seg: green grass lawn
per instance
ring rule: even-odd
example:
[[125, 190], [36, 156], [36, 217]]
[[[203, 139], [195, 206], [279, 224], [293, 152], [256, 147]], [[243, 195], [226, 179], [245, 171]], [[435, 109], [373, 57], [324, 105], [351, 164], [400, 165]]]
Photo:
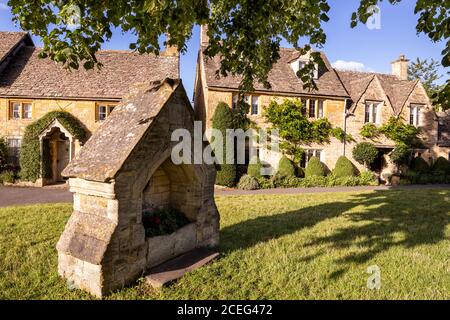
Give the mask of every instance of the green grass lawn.
[[[221, 259], [186, 276], [179, 281], [158, 292], [150, 288], [141, 281], [134, 287], [126, 288], [108, 297], [114, 299], [423, 299], [450, 299], [450, 190], [417, 190], [272, 196], [217, 197], [217, 202], [221, 217]], [[65, 282], [57, 274], [57, 256], [55, 245], [71, 212], [71, 205], [43, 205], [39, 206], [0, 208], [0, 299], [83, 299], [92, 297], [80, 291], [68, 289]], [[381, 268], [381, 290], [369, 290], [366, 285], [368, 277], [367, 268], [375, 264]]]

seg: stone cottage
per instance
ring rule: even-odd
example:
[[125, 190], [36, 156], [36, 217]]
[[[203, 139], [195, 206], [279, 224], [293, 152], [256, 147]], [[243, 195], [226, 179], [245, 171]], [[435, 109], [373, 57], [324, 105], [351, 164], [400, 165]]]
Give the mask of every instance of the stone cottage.
[[[260, 128], [267, 128], [263, 114], [264, 107], [274, 100], [280, 103], [286, 99], [300, 99], [306, 107], [310, 119], [328, 118], [333, 127], [342, 129], [353, 137], [354, 141], [346, 144], [334, 138], [327, 144], [312, 144], [302, 146], [305, 151], [305, 156], [301, 166], [305, 166], [311, 156], [316, 156], [332, 170], [338, 158], [343, 155], [347, 156], [362, 170], [362, 166], [352, 160], [352, 150], [356, 144], [365, 140], [360, 134], [361, 128], [369, 122], [381, 127], [391, 116], [401, 117], [404, 121], [422, 129], [422, 138], [425, 143], [425, 149], [415, 151], [430, 162], [440, 156], [450, 157], [447, 151], [438, 140], [438, 117], [422, 84], [418, 81], [408, 81], [408, 60], [402, 55], [392, 63], [392, 74], [341, 71], [333, 68], [325, 54], [321, 53], [325, 66], [316, 68], [314, 76], [318, 89], [312, 92], [304, 89], [302, 80], [297, 76], [297, 72], [309, 59], [309, 55], [302, 56], [294, 49], [281, 48], [280, 58], [267, 77], [272, 88], [268, 89], [258, 83], [255, 84], [255, 91], [246, 95], [245, 100], [251, 106], [249, 116]], [[201, 48], [198, 55], [194, 97], [194, 106], [197, 119], [203, 121], [205, 130], [211, 128], [211, 119], [219, 102], [223, 101], [232, 108], [238, 100], [240, 77], [232, 76], [218, 78], [216, 73], [220, 65], [220, 57], [208, 58], [202, 53], [208, 44], [207, 27], [202, 27], [201, 38]], [[389, 165], [387, 154], [393, 150], [394, 142], [386, 139], [381, 139], [374, 142], [381, 153], [372, 170], [380, 172]], [[258, 153], [261, 159], [276, 169], [282, 154], [261, 148]], [[440, 129], [445, 130], [445, 126], [441, 125]]]
[[[186, 129], [194, 136], [194, 116], [192, 108], [180, 80], [167, 79], [135, 87], [130, 95], [124, 98], [112, 114], [85, 145], [62, 174], [69, 177], [70, 190], [74, 193], [74, 211], [57, 245], [59, 273], [74, 285], [97, 296], [102, 296], [134, 281], [147, 270], [174, 257], [197, 248], [218, 246], [219, 236], [219, 216], [214, 200], [215, 165], [184, 163], [176, 166], [171, 159], [172, 148], [178, 143], [171, 141], [171, 135], [177, 129]], [[153, 237], [146, 237], [143, 219], [144, 212], [157, 209], [175, 209], [186, 217], [191, 223], [169, 235]]]
[[[41, 59], [37, 56], [43, 50], [36, 48], [28, 32], [0, 32], [0, 136], [5, 137], [9, 143], [10, 164], [18, 167], [20, 148], [26, 126], [41, 118], [51, 111], [67, 111], [79, 120], [89, 135], [95, 132], [113, 111], [131, 85], [142, 82], [170, 78], [179, 78], [179, 57], [177, 48], [169, 48], [159, 56], [148, 54], [143, 55], [129, 51], [101, 50], [96, 57], [103, 66], [100, 70], [96, 69], [87, 71], [82, 68], [70, 71], [49, 59]], [[54, 174], [49, 182], [64, 181], [61, 173], [80, 148], [80, 144], [61, 123], [53, 122], [39, 138], [51, 144], [49, 161]]]

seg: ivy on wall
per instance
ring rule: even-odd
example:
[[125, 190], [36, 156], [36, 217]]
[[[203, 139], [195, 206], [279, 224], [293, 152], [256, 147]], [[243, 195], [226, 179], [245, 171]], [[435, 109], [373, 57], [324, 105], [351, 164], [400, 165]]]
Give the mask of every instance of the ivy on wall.
[[[52, 178], [52, 171], [50, 165], [50, 150], [48, 141], [44, 141], [43, 146], [43, 151], [42, 160], [41, 157], [39, 135], [56, 119], [66, 128], [73, 137], [83, 143], [88, 139], [88, 132], [77, 118], [68, 112], [62, 111], [52, 111], [32, 123], [26, 127], [22, 143], [20, 154], [20, 168], [21, 166], [20, 177], [22, 180], [35, 182], [37, 179], [41, 178], [41, 171], [43, 178]], [[44, 165], [41, 170], [41, 160]]]

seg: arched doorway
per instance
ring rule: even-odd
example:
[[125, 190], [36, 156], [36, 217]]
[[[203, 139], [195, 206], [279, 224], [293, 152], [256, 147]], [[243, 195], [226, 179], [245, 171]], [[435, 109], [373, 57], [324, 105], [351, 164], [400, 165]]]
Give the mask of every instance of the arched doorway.
[[40, 136], [42, 169], [42, 176], [45, 180], [45, 184], [51, 184], [65, 182], [66, 179], [62, 176], [62, 171], [66, 168], [73, 156], [73, 137], [61, 124], [57, 119], [52, 124], [47, 127], [47, 129], [42, 132]]

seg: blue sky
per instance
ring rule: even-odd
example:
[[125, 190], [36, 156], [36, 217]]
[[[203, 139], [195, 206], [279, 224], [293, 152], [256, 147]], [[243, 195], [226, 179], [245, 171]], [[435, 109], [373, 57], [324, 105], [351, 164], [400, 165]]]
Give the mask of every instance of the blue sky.
[[[363, 70], [373, 71], [386, 73], [390, 73], [390, 62], [394, 60], [402, 53], [411, 59], [422, 58], [432, 58], [441, 61], [441, 53], [445, 46], [444, 42], [434, 43], [424, 34], [417, 35], [415, 27], [418, 18], [414, 14], [414, 6], [416, 1], [410, 0], [403, 0], [400, 4], [393, 6], [387, 3], [381, 3], [381, 12], [380, 29], [370, 29], [363, 24], [354, 29], [350, 29], [350, 20], [352, 12], [358, 7], [359, 0], [329, 0], [331, 8], [329, 13], [330, 21], [324, 25], [327, 36], [327, 43], [323, 49], [332, 63], [336, 63], [341, 66], [357, 68]], [[181, 76], [190, 97], [192, 97], [193, 84], [195, 76], [195, 67], [199, 43], [199, 27], [195, 27], [192, 39], [188, 42], [188, 52], [181, 57]], [[0, 31], [11, 31], [20, 30], [12, 23], [10, 11], [6, 4], [7, 0], [0, 0]], [[128, 45], [133, 36], [116, 31], [111, 42], [105, 44], [104, 49], [128, 49]], [[35, 43], [39, 46], [40, 40], [34, 37]], [[441, 69], [442, 74], [445, 75], [445, 70]], [[282, 46], [288, 46], [285, 42]]]

